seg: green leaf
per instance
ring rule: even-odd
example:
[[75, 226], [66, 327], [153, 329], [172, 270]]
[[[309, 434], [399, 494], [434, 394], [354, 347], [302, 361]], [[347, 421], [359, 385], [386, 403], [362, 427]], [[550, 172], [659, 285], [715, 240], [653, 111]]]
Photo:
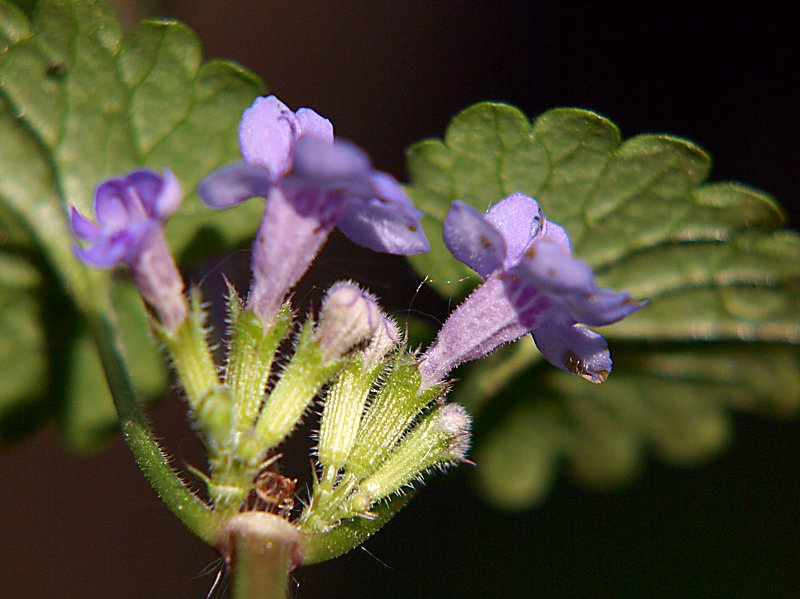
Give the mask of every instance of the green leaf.
[[12, 253], [0, 252], [0, 313], [4, 314], [0, 322], [0, 413], [0, 446], [17, 439], [39, 424], [50, 415], [50, 408], [41, 396], [45, 389], [43, 374], [46, 368], [46, 342], [40, 324], [41, 301], [38, 292], [41, 286], [39, 272], [25, 259]]
[[[46, 405], [58, 413], [65, 437], [78, 449], [94, 449], [113, 423], [110, 399], [97, 358], [80, 323], [80, 312], [108, 309], [112, 279], [105, 273], [92, 272], [72, 257], [67, 217], [70, 205], [90, 213], [94, 186], [103, 178], [123, 175], [135, 168], [172, 169], [181, 181], [186, 195], [181, 209], [169, 223], [167, 234], [174, 251], [187, 262], [231, 249], [253, 235], [258, 221], [259, 203], [218, 214], [203, 208], [194, 190], [199, 179], [218, 166], [239, 159], [235, 132], [242, 111], [262, 89], [259, 79], [235, 64], [219, 61], [203, 62], [198, 40], [188, 28], [174, 21], [148, 21], [139, 25], [126, 41], [116, 18], [103, 1], [91, 0], [40, 0], [30, 19], [8, 2], [0, 1], [0, 142], [0, 233], [0, 250], [32, 265], [32, 276], [49, 283], [33, 292], [16, 314], [6, 310], [0, 318], [0, 336], [5, 347], [21, 361], [38, 342], [51, 348], [26, 362], [25, 372], [33, 373], [0, 387], [0, 406]], [[115, 298], [131, 371], [140, 393], [153, 397], [165, 389], [164, 367], [153, 342], [148, 339], [148, 327], [141, 302], [126, 291], [128, 299]], [[59, 299], [39, 307], [36, 293], [56, 294]], [[0, 414], [0, 432], [4, 429], [5, 408]], [[56, 278], [67, 292], [51, 287]], [[25, 322], [25, 336], [16, 331]]]
[[528, 338], [462, 370], [453, 397], [480, 415], [477, 454], [479, 483], [485, 496], [506, 507], [528, 507], [546, 495], [563, 462], [578, 482], [593, 487], [610, 487], [631, 479], [649, 451], [667, 462], [685, 464], [703, 460], [719, 452], [730, 437], [729, 409], [788, 414], [800, 408], [800, 301], [800, 235], [780, 228], [785, 220], [779, 205], [767, 195], [739, 183], [706, 183], [711, 161], [704, 151], [687, 141], [666, 135], [641, 135], [623, 142], [615, 125], [592, 111], [555, 108], [531, 122], [519, 110], [503, 104], [481, 103], [455, 116], [443, 140], [426, 140], [411, 147], [408, 154], [412, 197], [429, 215], [423, 223], [434, 250], [411, 259], [413, 264], [443, 296], [464, 296], [477, 282], [475, 275], [449, 255], [441, 239], [441, 227], [451, 201], [457, 198], [483, 210], [517, 190], [538, 198], [547, 217], [567, 228], [576, 254], [591, 264], [601, 286], [625, 289], [650, 302], [646, 308], [601, 332], [608, 338], [616, 366], [607, 384], [593, 387], [544, 363]]
[[541, 362], [515, 382], [515, 386], [538, 389], [536, 397], [508, 393], [503, 398], [518, 402], [493, 416], [499, 422], [480, 441], [475, 451], [476, 475], [481, 493], [496, 505], [510, 509], [528, 508], [546, 498], [562, 463], [573, 480], [591, 489], [613, 489], [631, 482], [642, 469], [647, 452], [662, 460], [680, 466], [698, 465], [722, 453], [733, 438], [731, 410], [747, 410], [785, 418], [795, 413], [800, 405], [800, 361], [795, 347], [780, 345], [710, 343], [649, 346], [619, 344], [614, 348], [615, 374], [607, 383], [595, 387]]
[[[116, 433], [117, 415], [94, 342], [85, 329], [79, 328], [60, 367], [66, 384], [63, 391], [53, 391], [60, 407], [59, 420], [60, 431], [70, 447], [84, 454], [94, 453], [104, 448], [106, 442]], [[149, 321], [134, 285], [128, 281], [119, 281], [112, 289], [112, 300], [120, 334], [125, 341], [124, 351], [131, 378], [136, 382], [138, 391], [142, 396], [152, 398], [163, 393], [167, 383], [167, 370], [156, 341], [150, 333]]]

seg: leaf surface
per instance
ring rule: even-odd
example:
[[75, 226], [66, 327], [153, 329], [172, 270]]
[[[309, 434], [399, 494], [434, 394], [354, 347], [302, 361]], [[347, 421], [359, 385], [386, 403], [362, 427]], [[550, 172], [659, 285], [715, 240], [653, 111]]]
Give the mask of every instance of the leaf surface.
[[608, 339], [616, 365], [608, 384], [596, 387], [544, 365], [529, 338], [461, 370], [454, 397], [480, 416], [488, 431], [476, 448], [480, 487], [497, 504], [518, 508], [532, 505], [545, 496], [562, 462], [578, 481], [593, 487], [609, 487], [629, 479], [640, 467], [648, 451], [671, 463], [695, 463], [718, 453], [730, 437], [729, 409], [788, 414], [800, 407], [800, 235], [781, 228], [785, 219], [777, 202], [764, 193], [735, 182], [707, 182], [711, 161], [704, 151], [688, 141], [668, 135], [641, 135], [623, 141], [615, 125], [594, 112], [570, 108], [547, 111], [532, 122], [516, 108], [499, 103], [480, 103], [455, 116], [442, 140], [425, 140], [409, 148], [410, 193], [428, 215], [423, 224], [433, 246], [432, 253], [411, 258], [412, 264], [443, 296], [462, 297], [478, 282], [474, 274], [450, 256], [440, 235], [450, 202], [457, 199], [484, 210], [513, 192], [524, 192], [538, 199], [546, 216], [568, 229], [577, 255], [593, 266], [600, 286], [626, 289], [650, 304], [625, 320], [600, 330]]
[[[173, 21], [144, 21], [125, 40], [117, 19], [103, 1], [40, 0], [29, 18], [9, 2], [0, 2], [0, 144], [2, 155], [0, 196], [0, 260], [15, 261], [30, 279], [39, 281], [38, 288], [26, 295], [19, 283], [9, 280], [5, 288], [15, 307], [0, 314], [0, 348], [16, 356], [15, 367], [21, 374], [0, 389], [0, 442], [8, 438], [2, 421], [11, 405], [13, 414], [22, 414], [26, 404], [45, 407], [46, 412], [57, 414], [66, 439], [79, 450], [93, 450], [114, 426], [114, 412], [97, 357], [79, 320], [81, 310], [104, 310], [111, 300], [111, 276], [87, 269], [73, 257], [67, 215], [71, 205], [91, 214], [94, 186], [104, 178], [122, 176], [134, 168], [172, 169], [181, 181], [185, 195], [183, 205], [168, 225], [167, 236], [175, 254], [191, 263], [235, 247], [254, 233], [260, 209], [257, 202], [220, 214], [203, 208], [194, 190], [197, 182], [212, 169], [239, 158], [235, 131], [242, 111], [263, 88], [258, 78], [235, 64], [219, 61], [203, 62], [197, 37], [185, 26]], [[141, 302], [125, 290], [113, 294], [125, 332], [126, 353], [137, 387], [144, 395], [152, 397], [164, 393], [166, 377], [156, 346], [147, 336], [148, 327]]]

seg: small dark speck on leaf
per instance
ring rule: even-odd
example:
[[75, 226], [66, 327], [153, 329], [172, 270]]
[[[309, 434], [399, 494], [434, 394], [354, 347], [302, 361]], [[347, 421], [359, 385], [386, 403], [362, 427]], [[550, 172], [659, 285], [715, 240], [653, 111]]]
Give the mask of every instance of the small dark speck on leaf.
[[67, 68], [64, 62], [60, 61], [54, 61], [48, 65], [46, 73], [48, 77], [57, 78], [63, 78], [67, 73]]

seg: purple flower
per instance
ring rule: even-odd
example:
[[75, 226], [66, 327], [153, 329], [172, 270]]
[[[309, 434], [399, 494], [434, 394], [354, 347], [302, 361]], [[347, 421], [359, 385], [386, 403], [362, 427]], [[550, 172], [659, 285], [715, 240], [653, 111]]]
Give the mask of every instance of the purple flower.
[[177, 209], [181, 200], [180, 185], [170, 169], [166, 169], [163, 177], [149, 170], [137, 170], [122, 178], [109, 179], [100, 183], [95, 190], [94, 203], [97, 225], [79, 213], [74, 206], [71, 210], [71, 227], [78, 238], [91, 244], [86, 249], [75, 245], [72, 250], [78, 258], [89, 265], [100, 268], [108, 268], [123, 262], [129, 263], [135, 259], [151, 234], [162, 227], [167, 217]]
[[215, 209], [229, 208], [250, 197], [262, 196], [268, 199], [253, 251], [252, 265], [253, 275], [248, 304], [267, 324], [271, 323], [286, 295], [306, 271], [335, 226], [353, 241], [374, 250], [395, 254], [413, 254], [429, 251], [429, 244], [419, 224], [422, 214], [415, 209], [401, 186], [390, 176], [373, 169], [366, 154], [352, 144], [334, 140], [331, 123], [306, 107], [293, 112], [273, 96], [258, 99], [244, 112], [239, 131], [239, 144], [244, 162], [226, 167], [206, 177], [199, 186], [200, 195], [206, 204]]
[[86, 218], [73, 206], [71, 210], [71, 226], [74, 233], [80, 240], [90, 242], [87, 247], [73, 246], [73, 252], [84, 263], [99, 268], [109, 268], [121, 263], [129, 264], [135, 281], [145, 299], [157, 310], [162, 323], [171, 330], [181, 323], [187, 314], [183, 294], [184, 284], [166, 245], [163, 234], [163, 226], [166, 218], [178, 208], [181, 200], [181, 189], [178, 181], [169, 169], [165, 169], [163, 177], [149, 170], [137, 170], [124, 177], [105, 180], [97, 186], [94, 199], [96, 223]]
[[612, 365], [606, 342], [602, 336], [579, 325], [600, 326], [615, 322], [645, 305], [632, 299], [628, 293], [596, 287], [593, 271], [585, 262], [572, 256], [569, 238], [564, 228], [546, 220], [535, 199], [517, 192], [499, 202], [484, 215], [464, 202], [454, 202], [444, 224], [444, 241], [455, 257], [477, 272], [485, 281], [448, 318], [434, 342], [422, 356], [419, 367], [425, 388], [435, 384], [461, 363], [480, 358], [500, 346], [530, 333], [542, 354], [552, 364], [597, 384], [606, 381]]

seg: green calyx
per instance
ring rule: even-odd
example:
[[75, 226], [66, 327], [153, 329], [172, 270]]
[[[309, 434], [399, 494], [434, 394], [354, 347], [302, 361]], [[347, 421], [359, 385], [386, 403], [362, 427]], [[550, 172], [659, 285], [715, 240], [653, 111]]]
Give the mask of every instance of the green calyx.
[[[250, 311], [244, 310], [236, 292], [230, 288], [228, 308], [229, 314], [228, 348], [224, 373], [221, 378], [208, 341], [209, 330], [204, 326], [206, 317], [198, 292], [192, 291], [190, 316], [173, 333], [158, 328], [158, 334], [170, 357], [188, 404], [191, 417], [205, 443], [210, 467], [210, 474], [199, 476], [206, 485], [215, 512], [236, 513], [256, 485], [255, 481], [278, 442], [273, 436], [266, 438], [259, 425], [266, 389], [278, 347], [291, 329], [291, 310], [287, 305], [282, 308], [273, 326], [265, 330], [261, 321]], [[314, 398], [315, 393], [297, 397], [288, 414], [281, 415], [284, 423], [294, 418], [290, 428], [296, 424], [305, 408]], [[313, 352], [306, 343], [303, 347], [306, 353]]]
[[231, 424], [233, 404], [229, 391], [221, 382], [217, 373], [217, 367], [210, 350], [207, 339], [208, 331], [205, 325], [206, 317], [198, 290], [192, 290], [189, 315], [173, 332], [155, 324], [157, 336], [165, 346], [177, 375], [179, 383], [185, 394], [193, 420], [207, 444], [212, 447], [224, 443]]
[[458, 408], [454, 403], [437, 407], [406, 435], [389, 457], [371, 474], [359, 483], [359, 492], [352, 495], [350, 499], [350, 509], [357, 513], [367, 501], [373, 503], [398, 492], [429, 470], [437, 467], [444, 468], [463, 460], [466, 449], [469, 419], [464, 412], [449, 425], [447, 412], [453, 412], [448, 408]]
[[335, 472], [344, 467], [356, 440], [364, 408], [375, 381], [380, 372], [382, 364], [376, 368], [368, 369], [360, 358], [356, 356], [342, 371], [327, 393], [320, 425], [319, 440], [317, 451], [320, 465], [329, 472]]
[[266, 332], [261, 320], [251, 311], [242, 309], [242, 305], [236, 292], [230, 287], [229, 292], [229, 311], [231, 338], [225, 372], [225, 384], [235, 399], [234, 426], [237, 430], [244, 431], [252, 427], [258, 417], [265, 392], [267, 382], [278, 346], [288, 333], [291, 326], [291, 309], [284, 305], [279, 312], [273, 327]]
[[[266, 400], [255, 427], [256, 438], [270, 447], [277, 445], [287, 437], [300, 420], [307, 407], [313, 401], [324, 385], [342, 366], [342, 360], [325, 361], [318, 343], [314, 337], [314, 321], [309, 318], [302, 327], [297, 339], [295, 351], [291, 360], [283, 370], [278, 381]], [[257, 456], [246, 456], [251, 459]]]
[[378, 367], [365, 369], [362, 361], [353, 360], [341, 373], [329, 390], [323, 409], [318, 448], [321, 477], [315, 481], [312, 497], [300, 520], [300, 527], [308, 533], [312, 543], [331, 549], [326, 534], [336, 538], [346, 537], [340, 529], [361, 529], [366, 521], [380, 521], [384, 513], [401, 498], [403, 490], [412, 488], [426, 472], [463, 461], [469, 441], [470, 420], [463, 408], [454, 404], [440, 404], [445, 389], [438, 387], [419, 392], [420, 380], [415, 356], [402, 349]]
[[411, 424], [430, 403], [442, 393], [442, 389], [436, 386], [419, 393], [420, 376], [413, 356], [401, 354], [396, 358], [384, 383], [374, 397], [362, 421], [353, 451], [348, 458], [346, 468], [360, 478], [364, 478], [382, 463]]

